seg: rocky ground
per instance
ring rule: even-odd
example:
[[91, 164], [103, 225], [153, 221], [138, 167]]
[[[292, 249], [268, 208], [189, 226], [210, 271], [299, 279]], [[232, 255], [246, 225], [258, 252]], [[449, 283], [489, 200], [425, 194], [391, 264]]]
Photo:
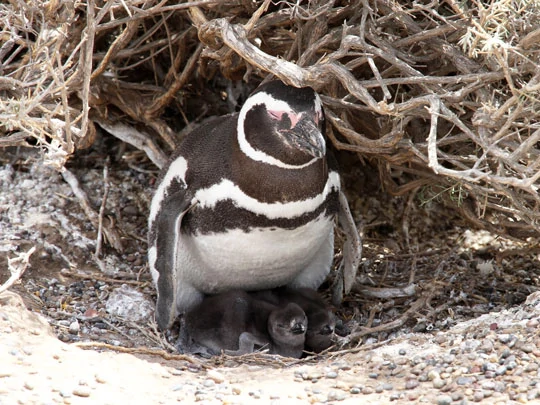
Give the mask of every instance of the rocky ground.
[[[294, 361], [265, 355], [254, 355], [239, 359], [223, 357], [207, 360], [176, 355], [170, 350], [175, 336], [158, 334], [152, 316], [155, 293], [147, 270], [145, 254], [146, 216], [156, 171], [141, 153], [109, 139], [100, 139], [95, 149], [74, 158], [68, 168], [78, 183], [77, 191], [58, 172], [43, 167], [38, 153], [7, 149], [0, 154], [0, 284], [9, 278], [11, 271], [25, 265], [25, 255], [32, 251], [25, 274], [8, 292], [0, 295], [0, 404], [85, 403], [175, 403], [179, 401], [210, 403], [349, 403], [421, 402], [430, 403], [522, 403], [539, 398], [540, 339], [538, 325], [540, 313], [540, 259], [536, 241], [515, 241], [471, 229], [433, 199], [420, 201], [385, 196], [365, 168], [355, 166], [344, 173], [352, 208], [364, 232], [364, 260], [357, 288], [336, 311], [346, 328], [352, 331], [351, 342], [326, 354]], [[89, 217], [88, 207], [99, 217], [101, 207], [102, 226], [109, 229], [118, 249], [114, 249], [105, 236], [101, 242]], [[88, 197], [86, 212], [81, 205], [81, 189]], [[107, 155], [110, 163], [105, 172], [103, 165]], [[346, 154], [339, 159], [347, 164]]]
[[467, 403], [472, 402], [498, 404], [540, 401], [540, 337], [538, 333], [540, 310], [540, 294], [534, 293], [521, 307], [487, 315], [475, 320], [463, 322], [442, 333], [405, 334], [391, 341], [365, 345], [345, 353], [338, 352], [294, 364], [275, 358], [259, 356], [238, 361], [224, 358], [221, 364], [203, 364], [196, 359], [184, 360], [165, 360], [157, 356], [123, 354], [85, 350], [58, 340], [43, 317], [29, 312], [17, 295], [7, 292], [0, 296], [0, 404], [119, 404], [162, 404], [199, 402], [211, 404], [292, 403], [365, 403], [410, 402], [438, 404]]

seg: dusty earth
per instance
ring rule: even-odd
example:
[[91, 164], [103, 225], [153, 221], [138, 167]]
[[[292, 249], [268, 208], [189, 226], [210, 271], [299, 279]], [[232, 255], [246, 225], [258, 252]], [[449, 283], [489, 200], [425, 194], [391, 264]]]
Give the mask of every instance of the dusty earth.
[[[95, 227], [81, 206], [80, 197], [58, 172], [43, 167], [38, 151], [5, 150], [0, 153], [0, 284], [9, 278], [11, 271], [27, 267], [20, 280], [0, 297], [0, 404], [84, 403], [89, 404], [202, 402], [207, 403], [352, 403], [419, 402], [444, 404], [473, 402], [496, 403], [540, 401], [540, 339], [539, 335], [540, 299], [540, 259], [537, 241], [514, 241], [469, 228], [452, 211], [439, 205], [435, 195], [427, 193], [411, 198], [391, 198], [380, 189], [373, 168], [356, 166], [343, 173], [353, 211], [364, 234], [364, 259], [356, 289], [336, 311], [349, 335], [329, 353], [293, 360], [260, 354], [237, 358], [220, 357], [209, 360], [173, 354], [174, 331], [166, 336], [157, 332], [152, 316], [155, 293], [150, 281], [145, 257], [146, 216], [157, 171], [142, 154], [110, 138], [101, 137], [93, 149], [74, 158], [68, 169], [79, 181], [80, 190], [86, 192], [90, 207], [98, 216], [101, 208], [103, 226], [112, 228], [121, 242], [121, 250], [112, 248], [105, 237], [100, 243]], [[348, 168], [351, 155], [339, 155], [341, 163]], [[103, 162], [109, 161], [104, 177]], [[28, 266], [23, 258], [30, 252]], [[326, 284], [320, 291], [327, 297]], [[341, 259], [337, 249], [336, 264]]]

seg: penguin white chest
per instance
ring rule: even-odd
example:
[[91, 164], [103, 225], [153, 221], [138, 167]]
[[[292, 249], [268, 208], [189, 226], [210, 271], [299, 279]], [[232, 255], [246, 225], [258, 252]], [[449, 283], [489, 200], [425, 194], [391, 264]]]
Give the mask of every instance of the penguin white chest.
[[224, 233], [184, 235], [180, 238], [177, 258], [184, 263], [176, 267], [190, 273], [185, 274], [192, 284], [206, 293], [214, 293], [234, 288], [253, 289], [269, 288], [290, 283], [301, 273], [314, 266], [321, 269], [313, 272], [314, 276], [322, 272], [326, 274], [329, 270], [333, 255], [333, 219], [321, 216], [315, 220], [293, 229], [271, 228], [253, 228], [248, 232], [238, 229], [231, 229]]

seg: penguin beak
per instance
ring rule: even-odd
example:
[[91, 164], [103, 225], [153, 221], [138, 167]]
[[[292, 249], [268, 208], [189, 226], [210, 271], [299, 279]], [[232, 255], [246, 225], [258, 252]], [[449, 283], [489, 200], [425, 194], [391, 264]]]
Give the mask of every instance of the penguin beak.
[[306, 114], [301, 114], [298, 118], [298, 120], [293, 121], [293, 126], [289, 129], [282, 131], [283, 133], [287, 135], [293, 145], [316, 158], [321, 158], [325, 156], [326, 152], [326, 146], [324, 138], [320, 128], [314, 121], [313, 119]]
[[334, 328], [330, 325], [326, 325], [320, 330], [320, 334], [323, 335], [329, 335], [333, 333], [334, 332]]
[[291, 328], [291, 332], [296, 335], [300, 334], [304, 334], [306, 332], [306, 328], [304, 324], [302, 323], [295, 323]]

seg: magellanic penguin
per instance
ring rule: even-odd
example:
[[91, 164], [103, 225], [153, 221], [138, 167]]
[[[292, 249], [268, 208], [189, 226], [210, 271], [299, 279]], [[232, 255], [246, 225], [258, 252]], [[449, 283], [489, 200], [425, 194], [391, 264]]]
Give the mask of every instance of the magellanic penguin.
[[310, 88], [295, 88], [278, 81], [270, 81], [258, 87], [248, 98], [238, 113], [216, 118], [202, 125], [186, 136], [162, 171], [151, 205], [149, 217], [149, 265], [158, 293], [156, 319], [161, 330], [169, 328], [176, 317], [198, 304], [206, 294], [215, 294], [233, 289], [258, 290], [281, 286], [318, 288], [329, 273], [333, 257], [334, 239], [334, 219], [338, 217], [349, 238], [344, 247], [344, 263], [337, 275], [334, 292], [338, 298], [352, 286], [360, 259], [361, 243], [344, 195], [340, 192], [340, 177], [336, 169], [328, 164], [325, 137], [325, 121], [320, 97]]
[[290, 302], [282, 306], [274, 305], [264, 300], [260, 300], [243, 291], [235, 290], [207, 297], [199, 304], [183, 316], [179, 342], [179, 350], [185, 353], [195, 353], [213, 355], [220, 355], [222, 351], [230, 355], [240, 355], [254, 352], [258, 349], [266, 349], [271, 354], [277, 354], [288, 357], [300, 358], [303, 352], [308, 322], [306, 315], [299, 305]]

